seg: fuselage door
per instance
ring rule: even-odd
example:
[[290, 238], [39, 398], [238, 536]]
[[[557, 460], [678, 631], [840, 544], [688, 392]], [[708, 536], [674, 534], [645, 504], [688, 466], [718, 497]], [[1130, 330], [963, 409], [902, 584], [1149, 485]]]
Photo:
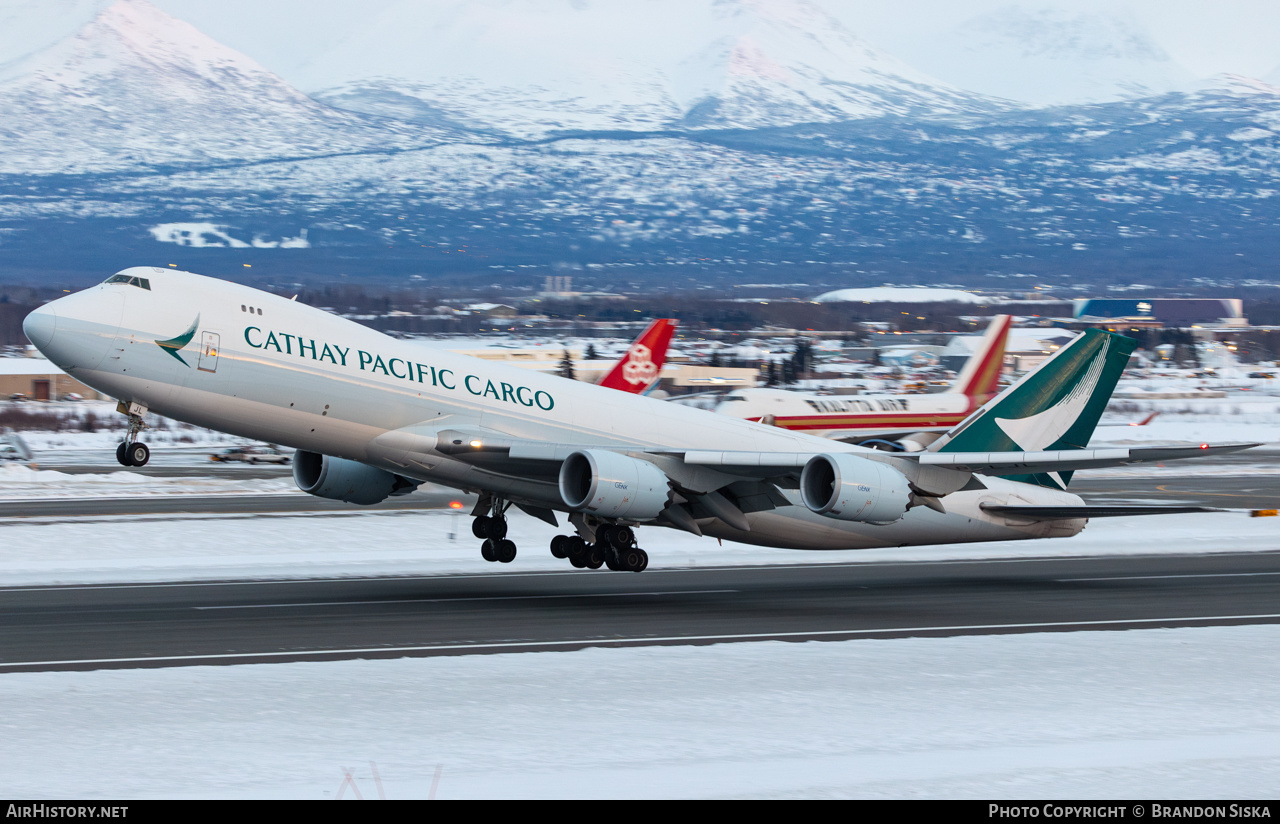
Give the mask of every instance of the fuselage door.
[[220, 345], [220, 335], [216, 333], [206, 331], [202, 333], [200, 355], [198, 369], [209, 372], [216, 372]]

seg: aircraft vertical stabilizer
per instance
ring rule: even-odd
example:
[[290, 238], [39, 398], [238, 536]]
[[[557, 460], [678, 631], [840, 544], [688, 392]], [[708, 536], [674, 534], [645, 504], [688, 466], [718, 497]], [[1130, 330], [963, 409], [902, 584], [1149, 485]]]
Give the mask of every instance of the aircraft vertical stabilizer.
[[952, 394], [963, 394], [974, 398], [976, 405], [981, 405], [997, 394], [1008, 334], [1012, 321], [1011, 315], [997, 315], [992, 320], [978, 348], [966, 363], [956, 380], [947, 391]]
[[[1032, 452], [1078, 449], [1086, 447], [1137, 342], [1130, 338], [1096, 330], [1088, 330], [1045, 362], [1033, 373], [1008, 389], [947, 433], [928, 449], [934, 452]], [[1064, 488], [1071, 478], [1070, 472], [1017, 476], [1016, 480], [1058, 488]]]
[[644, 392], [659, 378], [668, 347], [675, 331], [676, 321], [669, 319], [659, 319], [652, 322], [633, 343], [618, 363], [599, 381], [599, 385], [631, 393], [639, 394]]

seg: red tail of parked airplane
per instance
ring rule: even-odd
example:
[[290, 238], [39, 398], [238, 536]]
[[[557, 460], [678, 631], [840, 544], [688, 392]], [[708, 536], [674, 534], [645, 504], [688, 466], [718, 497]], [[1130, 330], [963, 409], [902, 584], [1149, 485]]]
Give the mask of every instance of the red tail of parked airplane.
[[998, 315], [993, 318], [978, 349], [966, 364], [948, 392], [965, 395], [975, 399], [975, 406], [979, 406], [1000, 392], [998, 384], [1003, 364], [1007, 338], [1012, 319], [1011, 315]]
[[599, 381], [599, 385], [636, 394], [645, 392], [659, 377], [670, 341], [675, 331], [676, 321], [669, 319], [659, 319], [652, 322], [633, 343], [621, 360]]

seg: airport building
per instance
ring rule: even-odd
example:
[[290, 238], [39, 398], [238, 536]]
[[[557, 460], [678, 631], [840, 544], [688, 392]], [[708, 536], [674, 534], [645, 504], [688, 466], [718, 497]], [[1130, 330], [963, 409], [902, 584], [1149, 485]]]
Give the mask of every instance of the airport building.
[[68, 375], [48, 360], [38, 357], [0, 358], [0, 400], [15, 398], [40, 401], [61, 400], [76, 394], [83, 399], [107, 399], [103, 395]]
[[1190, 328], [1196, 326], [1206, 326], [1243, 328], [1249, 324], [1243, 313], [1243, 300], [1233, 298], [1122, 299], [1110, 298], [1082, 298], [1073, 300], [1073, 320], [1079, 324], [1098, 327], [1118, 325], [1136, 326], [1140, 328]]

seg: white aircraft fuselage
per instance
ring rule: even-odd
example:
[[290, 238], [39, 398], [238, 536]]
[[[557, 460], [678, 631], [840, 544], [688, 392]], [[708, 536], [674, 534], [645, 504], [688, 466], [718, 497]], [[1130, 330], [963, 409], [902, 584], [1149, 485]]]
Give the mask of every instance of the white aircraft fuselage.
[[960, 393], [942, 393], [907, 395], [876, 394], [855, 396], [817, 395], [764, 387], [737, 389], [727, 394], [714, 410], [719, 414], [747, 420], [769, 422], [775, 427], [804, 432], [826, 439], [871, 438], [888, 438], [915, 433], [939, 433], [947, 431], [962, 421], [981, 404], [979, 400]]
[[[309, 306], [241, 285], [175, 270], [135, 267], [106, 282], [36, 309], [23, 325], [33, 343], [57, 365], [96, 390], [171, 418], [239, 436], [364, 463], [406, 478], [495, 495], [563, 513], [568, 510], [554, 477], [490, 467], [432, 447], [441, 432], [492, 432], [511, 439], [618, 449], [638, 446], [677, 449], [875, 455], [872, 450], [435, 349], [400, 340]], [[955, 491], [945, 497], [945, 513], [919, 505], [889, 525], [844, 521], [811, 512], [792, 489], [781, 490], [791, 505], [746, 513], [747, 530], [715, 518], [697, 520], [703, 534], [752, 544], [799, 549], [844, 549], [1067, 536], [1081, 531], [1086, 520], [1029, 521], [983, 512], [980, 503], [1079, 506], [1082, 499], [1066, 492], [984, 475], [985, 489]], [[714, 489], [714, 469], [671, 469], [698, 474]], [[672, 461], [651, 454], [647, 459], [665, 470]]]

